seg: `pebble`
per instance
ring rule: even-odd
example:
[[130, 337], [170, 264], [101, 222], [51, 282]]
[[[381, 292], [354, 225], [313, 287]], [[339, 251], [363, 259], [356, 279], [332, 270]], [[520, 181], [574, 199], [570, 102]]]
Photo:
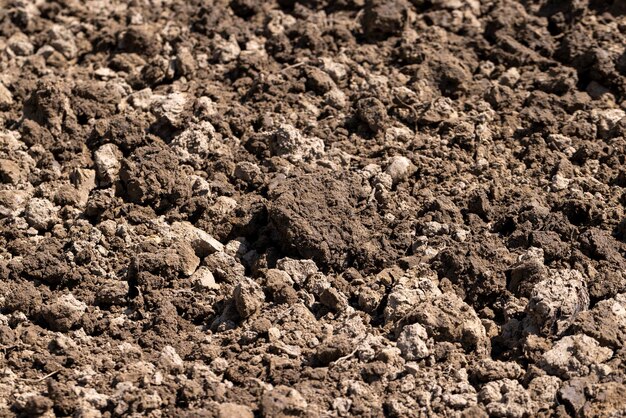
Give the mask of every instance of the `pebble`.
[[200, 258], [196, 254], [194, 250], [189, 243], [183, 241], [176, 244], [177, 253], [180, 259], [180, 272], [185, 276], [190, 276], [194, 274], [200, 263]]
[[33, 198], [28, 203], [25, 210], [25, 218], [30, 226], [40, 231], [44, 231], [47, 230], [59, 221], [57, 214], [57, 209], [50, 200], [43, 198]]
[[348, 301], [345, 295], [344, 295], [335, 288], [330, 287], [322, 291], [320, 295], [320, 302], [332, 310], [339, 312], [344, 311], [348, 306]]
[[7, 42], [8, 46], [15, 55], [20, 56], [26, 56], [34, 54], [34, 47], [27, 36], [21, 32], [16, 32], [9, 38]]
[[385, 168], [385, 173], [391, 176], [394, 185], [400, 182], [405, 180], [413, 174], [416, 170], [416, 168], [411, 161], [407, 157], [401, 156], [395, 156], [390, 159], [386, 169]]
[[318, 268], [314, 261], [310, 260], [297, 260], [289, 258], [284, 258], [277, 261], [276, 268], [285, 272], [289, 275], [294, 282], [301, 286], [302, 286], [308, 277], [318, 272]]
[[513, 88], [514, 86], [519, 80], [521, 76], [518, 69], [513, 66], [506, 71], [499, 77], [498, 82], [503, 85]]
[[[18, 165], [14, 161], [7, 159], [0, 159], [0, 182], [4, 183], [13, 184], [18, 184], [23, 178], [22, 171]], [[0, 106], [1, 104], [2, 86], [0, 83]]]
[[13, 98], [12, 94], [3, 83], [0, 82], [0, 110], [5, 110], [9, 108], [13, 103]]
[[172, 233], [181, 240], [189, 243], [199, 257], [205, 257], [216, 252], [222, 252], [225, 246], [209, 234], [201, 229], [194, 226], [189, 222], [184, 221], [182, 222], [174, 222], [171, 226]]
[[426, 330], [422, 325], [415, 323], [417, 324], [408, 325], [404, 327], [397, 341], [397, 346], [400, 350], [404, 359], [408, 361], [420, 360], [429, 356], [430, 355], [430, 351], [427, 345], [428, 335]]
[[213, 273], [205, 266], [200, 266], [191, 277], [192, 282], [196, 287], [201, 288], [212, 290], [219, 290], [221, 286], [215, 280]]
[[104, 144], [94, 152], [94, 160], [98, 177], [101, 185], [105, 186], [110, 185], [118, 180], [118, 177], [121, 166], [122, 153], [116, 145], [112, 144]]
[[304, 397], [295, 389], [282, 385], [266, 391], [263, 395], [261, 401], [262, 416], [268, 418], [294, 416], [304, 415], [307, 410], [308, 403]]
[[65, 58], [70, 60], [76, 58], [78, 51], [73, 33], [66, 27], [58, 25], [54, 25], [48, 32], [48, 42], [55, 50], [62, 54]]
[[247, 318], [251, 316], [261, 308], [265, 300], [265, 296], [260, 286], [252, 280], [248, 278], [244, 278], [235, 288], [233, 295], [237, 311], [242, 318]]
[[232, 34], [227, 40], [218, 35], [216, 35], [215, 56], [221, 63], [227, 63], [233, 61], [237, 59], [241, 53], [241, 49], [237, 41], [236, 37]]
[[299, 130], [292, 125], [288, 124], [282, 124], [270, 134], [270, 150], [273, 155], [284, 157], [293, 163], [309, 160], [320, 156], [324, 154], [324, 150], [325, 144], [320, 138], [304, 136]]
[[183, 370], [184, 364], [183, 360], [176, 351], [175, 348], [167, 344], [161, 351], [159, 359], [159, 363], [163, 368], [169, 372], [179, 372]]
[[567, 189], [570, 183], [569, 179], [559, 174], [557, 174], [552, 177], [552, 181], [551, 182], [550, 187], [552, 191], [561, 191]]

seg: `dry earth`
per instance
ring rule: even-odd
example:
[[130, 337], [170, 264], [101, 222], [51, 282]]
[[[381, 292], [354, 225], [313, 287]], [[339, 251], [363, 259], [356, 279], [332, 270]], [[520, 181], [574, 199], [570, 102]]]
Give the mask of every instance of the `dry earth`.
[[0, 416], [149, 417], [598, 417], [626, 415], [626, 112], [626, 2], [619, 0], [188, 0], [0, 0]]

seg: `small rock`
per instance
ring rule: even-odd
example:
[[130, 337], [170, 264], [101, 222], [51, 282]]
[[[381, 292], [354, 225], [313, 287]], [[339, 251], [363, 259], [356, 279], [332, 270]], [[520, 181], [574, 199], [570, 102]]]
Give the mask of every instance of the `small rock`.
[[340, 292], [336, 288], [329, 287], [324, 290], [320, 295], [320, 303], [321, 303], [332, 310], [339, 312], [344, 311], [348, 306], [348, 301], [346, 297]]
[[200, 196], [211, 197], [211, 186], [209, 182], [204, 178], [200, 176], [196, 175], [190, 175], [189, 177], [191, 181], [192, 185], [193, 196]]
[[489, 358], [479, 360], [472, 374], [477, 381], [483, 382], [507, 379], [518, 380], [524, 374], [524, 370], [516, 362], [510, 362], [496, 361]]
[[213, 273], [207, 268], [207, 267], [203, 266], [198, 268], [195, 272], [191, 277], [192, 282], [196, 287], [201, 288], [212, 290], [220, 290], [220, 285], [216, 283]]
[[393, 185], [393, 179], [390, 174], [384, 173], [379, 173], [372, 179], [372, 185], [378, 190], [384, 190], [388, 191], [392, 189]]
[[0, 110], [7, 110], [13, 103], [13, 97], [11, 92], [5, 87], [3, 83], [0, 82]]
[[591, 109], [591, 116], [592, 120], [596, 122], [599, 135], [603, 138], [606, 138], [611, 130], [615, 127], [618, 122], [626, 116], [626, 112], [621, 109], [616, 108], [614, 109]]
[[601, 344], [612, 348], [618, 350], [626, 345], [626, 294], [622, 293], [617, 295], [613, 298], [608, 299], [598, 302], [591, 310], [582, 312], [578, 315], [574, 324], [574, 332], [581, 332], [598, 340]]
[[220, 357], [217, 357], [211, 362], [210, 367], [213, 372], [219, 375], [223, 373], [227, 370], [229, 366], [229, 362], [225, 359]]
[[166, 345], [161, 352], [159, 359], [159, 363], [163, 368], [169, 372], [179, 372], [183, 370], [184, 364], [183, 360], [172, 346]]
[[265, 296], [260, 286], [252, 280], [248, 278], [244, 278], [235, 288], [233, 296], [235, 301], [236, 308], [240, 316], [245, 319], [252, 315], [262, 307], [265, 300]]
[[[14, 162], [10, 160], [6, 159], [0, 159], [0, 180], [2, 183], [17, 184], [23, 179], [22, 172], [19, 166]], [[0, 83], [0, 106], [1, 102], [2, 88]]]
[[186, 242], [180, 242], [175, 245], [177, 252], [180, 259], [181, 267], [181, 273], [185, 276], [191, 276], [195, 272], [198, 267], [200, 263], [200, 259], [195, 253], [192, 247]]
[[117, 280], [109, 280], [100, 286], [95, 295], [96, 304], [105, 306], [118, 305], [124, 305], [128, 296], [129, 289], [129, 285], [127, 281]]
[[24, 190], [0, 190], [0, 215], [6, 216], [17, 215], [22, 212], [30, 198], [31, 194]]
[[427, 330], [429, 336], [437, 341], [459, 342], [468, 350], [476, 350], [483, 354], [489, 346], [485, 329], [473, 308], [467, 304], [454, 293], [444, 293], [438, 297], [428, 299], [416, 306], [407, 319], [420, 324]]
[[227, 40], [218, 35], [216, 35], [215, 42], [215, 59], [216, 59], [223, 63], [227, 63], [233, 61], [237, 59], [241, 53], [241, 49], [237, 41], [236, 37], [232, 34]]
[[[561, 401], [573, 411], [577, 416], [585, 404], [586, 400], [585, 391], [588, 384], [587, 379], [581, 378], [574, 378], [562, 384], [561, 388], [557, 387], [554, 395], [555, 399], [557, 393]], [[557, 379], [560, 384], [561, 382], [555, 376], [549, 376]], [[553, 397], [552, 401], [554, 401]]]
[[134, 108], [145, 111], [149, 110], [152, 105], [159, 100], [163, 99], [163, 96], [153, 94], [152, 89], [146, 88], [135, 92], [129, 95], [128, 101]]
[[553, 270], [549, 278], [536, 284], [532, 292], [526, 309], [531, 328], [536, 327], [538, 331], [545, 335], [562, 335], [571, 325], [579, 312], [588, 309], [590, 301], [588, 292], [582, 275], [577, 270]]
[[267, 290], [271, 295], [274, 302], [281, 304], [294, 304], [298, 299], [298, 295], [293, 286], [293, 281], [289, 275], [285, 272], [277, 269], [270, 269], [265, 272], [265, 285]]
[[397, 344], [398, 348], [401, 350], [402, 356], [406, 361], [420, 360], [429, 356], [430, 355], [430, 351], [427, 345], [428, 335], [426, 330], [421, 324], [412, 324], [404, 327], [398, 339]]
[[48, 32], [48, 40], [50, 45], [57, 51], [62, 54], [65, 58], [70, 60], [76, 58], [78, 51], [73, 33], [69, 29], [64, 26], [58, 25], [54, 25]]
[[302, 286], [308, 277], [318, 272], [317, 266], [313, 260], [297, 260], [289, 258], [284, 258], [277, 261], [276, 268], [285, 272], [289, 275], [294, 282], [301, 286]]
[[332, 77], [335, 82], [339, 82], [346, 77], [348, 72], [346, 66], [343, 64], [332, 60], [332, 58], [325, 57], [321, 59], [324, 71]]
[[104, 186], [110, 185], [117, 182], [119, 173], [121, 166], [122, 153], [116, 145], [112, 144], [104, 144], [94, 152], [94, 160], [100, 184]]
[[225, 245], [224, 250], [225, 253], [234, 257], [239, 258], [246, 254], [250, 249], [249, 243], [245, 237], [239, 237], [230, 241]]
[[306, 414], [308, 404], [302, 395], [297, 390], [281, 385], [264, 393], [261, 400], [261, 408], [263, 416], [268, 418], [279, 417], [297, 416]]
[[613, 355], [613, 351], [608, 348], [600, 346], [597, 340], [582, 334], [564, 337], [556, 343], [552, 349], [543, 354], [540, 366], [549, 373], [565, 379], [590, 375], [592, 368], [610, 359]]
[[378, 308], [384, 296], [384, 292], [375, 290], [369, 287], [362, 287], [359, 292], [358, 299], [358, 304], [361, 309], [368, 313], [373, 314]]
[[34, 46], [29, 40], [28, 36], [21, 32], [17, 32], [10, 37], [7, 42], [8, 47], [18, 56], [26, 56], [34, 54]]
[[263, 179], [263, 175], [261, 170], [257, 164], [249, 162], [240, 162], [235, 166], [234, 175], [237, 178], [243, 181], [249, 185], [257, 185], [262, 183]]
[[366, 180], [369, 180], [375, 177], [376, 175], [381, 174], [382, 170], [382, 169], [379, 165], [375, 164], [369, 164], [364, 167], [363, 168], [360, 173]]
[[94, 170], [82, 168], [75, 168], [70, 174], [70, 179], [77, 192], [75, 199], [78, 207], [83, 208], [87, 205], [91, 191], [96, 187], [96, 171]]
[[561, 380], [555, 376], [543, 375], [545, 376], [539, 376], [531, 380], [528, 386], [528, 391], [533, 401], [541, 406], [547, 407], [552, 405], [556, 398], [557, 392], [561, 386]]
[[72, 418], [101, 418], [102, 414], [99, 410], [94, 407], [90, 405], [81, 405], [76, 408]]
[[205, 96], [200, 96], [196, 101], [194, 105], [195, 110], [199, 117], [204, 116], [208, 117], [217, 115], [218, 111], [215, 103], [209, 97]]
[[238, 204], [236, 200], [230, 197], [226, 196], [220, 196], [216, 198], [215, 204], [210, 209], [214, 212], [223, 215], [227, 215], [233, 212], [233, 210], [237, 208]]
[[313, 295], [319, 297], [323, 294], [325, 290], [331, 287], [331, 284], [326, 276], [321, 273], [316, 273], [311, 275], [307, 278], [305, 283], [304, 288]]
[[516, 67], [512, 67], [506, 71], [499, 77], [498, 82], [503, 85], [513, 88], [514, 86], [519, 80], [521, 76], [518, 69]]
[[337, 109], [343, 109], [347, 103], [347, 99], [345, 93], [341, 90], [337, 88], [333, 88], [324, 95], [324, 101], [329, 105]]
[[401, 156], [394, 156], [389, 160], [389, 164], [385, 170], [385, 173], [389, 174], [393, 180], [393, 184], [396, 184], [409, 178], [416, 170], [416, 168], [413, 164], [407, 157]]
[[342, 397], [340, 398], [335, 398], [333, 401], [332, 407], [339, 415], [340, 416], [348, 416], [350, 409], [352, 405], [352, 400], [348, 398]]
[[449, 228], [447, 224], [443, 224], [435, 221], [429, 221], [424, 223], [422, 230], [422, 234], [428, 237], [432, 237], [434, 236], [447, 234], [449, 232]]
[[215, 276], [219, 280], [229, 283], [235, 283], [244, 277], [245, 271], [245, 267], [234, 257], [224, 252], [217, 252], [208, 256], [204, 259], [204, 263]]
[[190, 222], [184, 221], [182, 222], [175, 222], [171, 225], [172, 233], [177, 236], [180, 240], [188, 242], [192, 247], [198, 256], [205, 257], [216, 252], [222, 252], [224, 249], [224, 245], [218, 241], [209, 234], [202, 230], [193, 226]]
[[29, 225], [38, 230], [43, 231], [47, 230], [59, 221], [57, 214], [57, 208], [48, 199], [42, 198], [32, 198], [29, 202], [25, 210], [25, 217]]
[[405, 317], [417, 306], [429, 299], [433, 299], [442, 295], [441, 291], [433, 282], [429, 276], [417, 277], [406, 283], [400, 283], [394, 286], [388, 297], [387, 303], [384, 312], [385, 323], [393, 322]]
[[159, 118], [168, 122], [172, 125], [177, 126], [181, 119], [187, 103], [187, 95], [179, 92], [173, 92], [162, 98], [154, 102], [154, 103], [151, 107], [152, 113]]
[[552, 181], [551, 182], [550, 187], [552, 191], [561, 191], [566, 189], [569, 187], [570, 181], [569, 179], [559, 174], [557, 174], [552, 177]]
[[433, 101], [432, 101], [428, 107], [419, 118], [419, 122], [425, 124], [437, 124], [443, 121], [453, 120], [458, 118], [458, 114], [454, 108], [452, 100], [447, 97], [440, 97]]
[[324, 143], [321, 139], [313, 137], [306, 137], [297, 129], [293, 126], [288, 124], [281, 124], [277, 129], [270, 134], [270, 150], [273, 155], [285, 157], [290, 161], [294, 163], [319, 157], [324, 154]]
[[98, 79], [106, 81], [115, 78], [118, 74], [113, 70], [107, 67], [101, 67], [94, 71], [94, 74]]
[[177, 52], [176, 59], [176, 69], [177, 73], [181, 76], [189, 76], [194, 74], [196, 70], [196, 64], [195, 59], [192, 53], [189, 48], [185, 47], [179, 47]]

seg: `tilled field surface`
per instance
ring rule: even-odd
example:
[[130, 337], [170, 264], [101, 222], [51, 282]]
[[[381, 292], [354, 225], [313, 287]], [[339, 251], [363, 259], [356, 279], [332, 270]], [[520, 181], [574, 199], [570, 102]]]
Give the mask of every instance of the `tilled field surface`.
[[0, 0], [0, 416], [58, 417], [474, 417], [625, 416], [626, 407], [626, 2], [591, 0], [231, 0]]

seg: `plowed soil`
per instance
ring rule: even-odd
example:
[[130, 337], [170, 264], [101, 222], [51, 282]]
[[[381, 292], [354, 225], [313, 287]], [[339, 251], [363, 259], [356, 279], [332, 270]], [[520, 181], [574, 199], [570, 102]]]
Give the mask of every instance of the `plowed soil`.
[[130, 0], [0, 0], [0, 416], [91, 417], [620, 417], [626, 415], [626, 3], [620, 0]]

